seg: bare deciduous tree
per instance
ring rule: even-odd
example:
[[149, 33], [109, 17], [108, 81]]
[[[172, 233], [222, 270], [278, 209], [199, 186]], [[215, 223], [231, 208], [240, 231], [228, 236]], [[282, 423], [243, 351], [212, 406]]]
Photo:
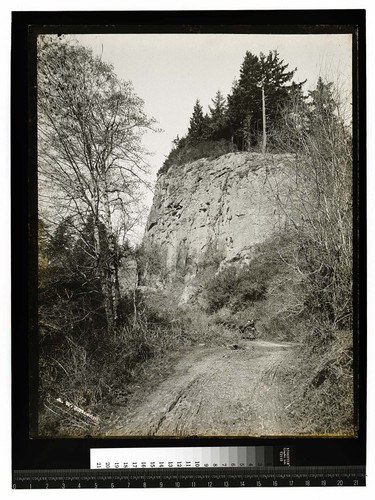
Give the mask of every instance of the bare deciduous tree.
[[141, 143], [142, 132], [153, 128], [154, 120], [147, 118], [143, 110], [143, 102], [134, 92], [131, 83], [122, 81], [116, 76], [112, 67], [93, 55], [89, 49], [58, 37], [48, 36], [39, 36], [38, 45], [38, 162], [40, 206], [51, 215], [52, 221], [57, 224], [68, 217], [77, 235], [82, 238], [83, 230], [88, 220], [92, 221], [94, 234], [93, 245], [86, 239], [86, 251], [94, 259], [104, 298], [109, 335], [115, 333], [119, 299], [117, 241], [120, 234], [124, 235], [134, 224], [138, 216], [137, 212], [139, 187], [144, 182], [147, 168]]
[[344, 114], [345, 106], [339, 93], [332, 83], [326, 83], [319, 77], [316, 89], [310, 92], [307, 101], [296, 99], [284, 114], [284, 120], [278, 134], [277, 149], [287, 153], [293, 153], [285, 163], [285, 169], [288, 179], [288, 189], [277, 184], [270, 178], [269, 183], [287, 218], [296, 243], [294, 261], [294, 270], [303, 277], [310, 297], [309, 308], [321, 312], [320, 317], [324, 317], [338, 329], [351, 326], [352, 306], [352, 263], [353, 253], [352, 230], [352, 170], [353, 166], [352, 143], [350, 124]]

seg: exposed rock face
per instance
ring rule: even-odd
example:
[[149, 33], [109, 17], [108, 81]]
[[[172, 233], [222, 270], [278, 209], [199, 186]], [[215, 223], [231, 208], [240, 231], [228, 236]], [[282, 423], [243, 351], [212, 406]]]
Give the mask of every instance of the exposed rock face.
[[[231, 153], [213, 160], [203, 159], [181, 166], [172, 167], [158, 178], [152, 207], [147, 223], [144, 241], [149, 248], [159, 249], [165, 260], [165, 265], [170, 279], [183, 278], [188, 287], [191, 280], [205, 264], [215, 261], [222, 267], [230, 263], [238, 262], [243, 263], [251, 259], [254, 245], [263, 241], [275, 231], [283, 228], [285, 224], [285, 217], [282, 209], [276, 199], [277, 195], [285, 200], [290, 187], [284, 172], [286, 164], [292, 159], [288, 155], [264, 155], [256, 153]], [[190, 294], [186, 288], [184, 294]]]

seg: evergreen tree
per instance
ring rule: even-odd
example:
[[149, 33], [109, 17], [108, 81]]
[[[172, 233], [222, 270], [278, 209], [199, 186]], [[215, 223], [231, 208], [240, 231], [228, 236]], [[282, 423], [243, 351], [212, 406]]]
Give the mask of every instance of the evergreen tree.
[[305, 79], [305, 81], [299, 84], [292, 82], [290, 88], [289, 94], [289, 98], [292, 102], [298, 106], [303, 107], [305, 106], [305, 102], [307, 98], [304, 94], [302, 89], [302, 85], [307, 81]]
[[194, 107], [192, 116], [190, 120], [190, 125], [188, 131], [188, 140], [193, 143], [202, 141], [207, 139], [209, 131], [208, 128], [208, 116], [203, 114], [203, 109], [200, 103], [199, 99], [197, 99]]
[[[286, 103], [290, 95], [292, 84], [289, 84], [296, 70], [287, 71], [288, 64], [279, 58], [277, 51], [270, 51], [267, 57], [262, 52], [259, 57], [247, 51], [240, 72], [240, 79], [233, 84], [232, 92], [228, 97], [228, 116], [234, 141], [240, 149], [246, 149], [249, 144], [255, 144], [262, 131], [262, 106], [261, 87], [263, 86], [265, 95], [267, 122], [267, 127], [273, 127]], [[294, 83], [294, 92], [297, 87], [301, 88], [304, 82], [298, 84]]]
[[333, 96], [333, 92], [332, 90], [333, 86], [333, 82], [324, 83], [321, 77], [319, 77], [317, 83], [315, 90], [307, 92], [310, 99], [310, 103], [309, 105], [311, 112], [311, 119], [314, 120], [320, 119], [321, 120], [324, 118], [329, 117], [333, 119], [334, 115], [334, 111], [337, 105]]
[[234, 143], [241, 149], [245, 149], [246, 136], [249, 134], [249, 123], [253, 122], [254, 114], [255, 110], [259, 109], [261, 114], [261, 93], [257, 86], [261, 78], [261, 70], [258, 57], [249, 52], [247, 52], [240, 70], [240, 79], [233, 82], [232, 92], [228, 97], [228, 116], [232, 135]]
[[215, 98], [211, 99], [213, 106], [209, 106], [209, 110], [210, 112], [211, 118], [219, 118], [223, 116], [225, 116], [226, 108], [226, 100], [220, 90], [219, 89], [216, 93]]
[[[261, 53], [260, 56], [261, 74], [267, 101], [267, 117], [271, 124], [275, 120], [280, 116], [280, 112], [285, 103], [286, 103], [291, 92], [292, 83], [288, 84], [292, 79], [297, 68], [291, 71], [287, 71], [289, 64], [283, 64], [284, 61], [279, 59], [279, 55], [276, 50], [269, 52], [268, 57]], [[298, 87], [301, 88], [304, 82], [299, 84], [294, 83], [293, 89], [294, 93]]]
[[209, 106], [209, 135], [210, 139], [216, 140], [224, 138], [228, 138], [229, 133], [228, 130], [228, 119], [226, 114], [227, 110], [226, 100], [220, 90], [218, 90], [215, 96], [215, 98], [211, 99], [213, 106]]
[[313, 91], [308, 92], [307, 120], [309, 132], [317, 135], [319, 131], [321, 146], [320, 144], [321, 153], [326, 157], [332, 154], [332, 149], [336, 150], [336, 154], [339, 147], [347, 148], [351, 144], [351, 140], [349, 132], [345, 126], [345, 122], [340, 112], [340, 104], [334, 94], [334, 87], [332, 82], [325, 82], [319, 77], [316, 87]]

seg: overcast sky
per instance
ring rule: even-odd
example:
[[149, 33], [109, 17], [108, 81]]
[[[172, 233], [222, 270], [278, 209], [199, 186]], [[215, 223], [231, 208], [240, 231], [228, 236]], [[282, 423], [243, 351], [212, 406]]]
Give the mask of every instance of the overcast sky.
[[[144, 143], [153, 155], [150, 159], [152, 180], [156, 180], [156, 174], [171, 149], [172, 141], [177, 135], [182, 136], [186, 134], [195, 101], [198, 97], [206, 112], [218, 89], [226, 96], [231, 90], [234, 79], [238, 78], [241, 65], [247, 50], [257, 55], [276, 49], [285, 63], [289, 64], [289, 69], [298, 68], [293, 79], [297, 82], [307, 79], [306, 88], [313, 88], [319, 75], [336, 81], [338, 75], [346, 91], [351, 91], [351, 35], [262, 35], [216, 34], [93, 34], [91, 35], [73, 35], [80, 43], [93, 49], [94, 53], [102, 56], [103, 61], [112, 63], [116, 73], [121, 79], [132, 81], [136, 93], [144, 100], [146, 113], [156, 119], [163, 132], [145, 136]], [[152, 203], [152, 192], [145, 195], [147, 206]]]

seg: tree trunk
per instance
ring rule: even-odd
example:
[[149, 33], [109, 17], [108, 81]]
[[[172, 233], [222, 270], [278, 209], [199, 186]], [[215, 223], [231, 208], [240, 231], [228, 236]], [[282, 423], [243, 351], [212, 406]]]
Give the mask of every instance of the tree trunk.
[[[94, 222], [95, 251], [96, 255], [98, 277], [100, 281], [104, 302], [104, 306], [106, 315], [108, 332], [108, 336], [115, 336], [118, 323], [119, 290], [118, 275], [118, 268], [116, 247], [114, 237], [112, 231], [103, 224], [104, 227], [100, 227], [101, 225], [99, 219]], [[106, 241], [102, 241], [103, 237]]]
[[120, 298], [120, 294], [118, 276], [118, 258], [115, 237], [113, 233], [112, 223], [110, 209], [110, 205], [108, 197], [108, 190], [106, 185], [103, 195], [104, 207], [105, 226], [108, 248], [108, 263], [107, 268], [108, 280], [109, 294], [111, 302], [114, 326], [115, 330], [118, 325], [118, 309]]
[[265, 154], [266, 150], [266, 145], [267, 141], [266, 134], [266, 119], [265, 100], [264, 85], [262, 85], [262, 112], [263, 132], [262, 151], [263, 154]]

